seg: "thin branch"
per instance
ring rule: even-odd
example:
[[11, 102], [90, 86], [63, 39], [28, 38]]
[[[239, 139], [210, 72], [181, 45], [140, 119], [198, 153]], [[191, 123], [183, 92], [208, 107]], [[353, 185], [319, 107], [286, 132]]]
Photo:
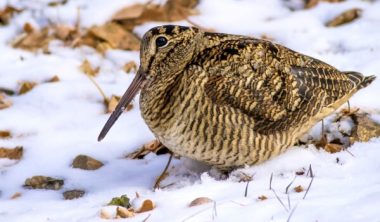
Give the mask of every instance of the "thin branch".
[[297, 176], [298, 175], [295, 175], [291, 182], [290, 182], [286, 188], [285, 193], [288, 194], [288, 190], [295, 180]]
[[309, 191], [311, 186], [314, 179], [314, 177], [312, 177], [307, 189], [303, 198], [304, 199], [305, 199]]
[[273, 173], [272, 171], [270, 178], [269, 186], [269, 190], [272, 190], [272, 186], [270, 185], [272, 185]]
[[311, 165], [310, 163], [306, 176], [314, 177], [314, 176]]
[[245, 189], [244, 197], [247, 197], [248, 193], [248, 189], [250, 181], [247, 181], [247, 183]]
[[103, 98], [105, 103], [108, 103], [109, 101], [109, 100], [105, 94], [104, 92], [99, 85], [93, 78], [93, 77], [86, 73], [86, 75], [89, 79], [95, 86]]
[[212, 220], [214, 220], [217, 216], [216, 201], [213, 201], [213, 205]]
[[150, 214], [141, 222], [145, 222], [150, 218], [151, 214]]
[[160, 188], [160, 183], [165, 177], [165, 175], [169, 167], [173, 157], [173, 153], [170, 153], [170, 155], [167, 163], [163, 171], [158, 178], [157, 178], [154, 186], [154, 190], [158, 188]]
[[274, 189], [271, 189], [275, 195], [277, 199], [287, 212], [290, 211], [288, 209], [282, 201], [277, 194]]
[[292, 208], [292, 209], [287, 220], [287, 222], [290, 222], [290, 220], [297, 207], [299, 202]]

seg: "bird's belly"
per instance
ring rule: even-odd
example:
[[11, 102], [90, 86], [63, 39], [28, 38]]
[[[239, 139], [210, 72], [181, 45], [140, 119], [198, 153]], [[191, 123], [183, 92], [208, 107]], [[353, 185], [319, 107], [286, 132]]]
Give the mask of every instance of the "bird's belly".
[[160, 141], [171, 150], [175, 153], [184, 156], [222, 168], [248, 165], [252, 165], [268, 159], [273, 156], [277, 155], [285, 148], [290, 146], [293, 141], [288, 141], [284, 135], [264, 135], [254, 132], [253, 121], [243, 114], [235, 113], [230, 109], [225, 107], [218, 107], [211, 105], [208, 107], [204, 106], [200, 109], [204, 111], [189, 110], [174, 116], [175, 121], [161, 129], [152, 129]]

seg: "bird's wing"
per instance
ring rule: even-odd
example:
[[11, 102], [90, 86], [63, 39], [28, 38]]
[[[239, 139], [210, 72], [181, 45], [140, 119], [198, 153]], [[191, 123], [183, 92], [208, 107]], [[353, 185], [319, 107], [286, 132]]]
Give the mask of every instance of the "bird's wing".
[[[256, 49], [245, 42], [250, 51], [254, 49], [252, 58], [242, 62], [239, 57], [246, 57], [246, 52], [242, 46], [236, 57], [225, 63], [229, 65], [217, 67], [220, 71], [215, 74], [210, 74], [207, 82], [204, 86], [205, 95], [210, 98], [213, 103], [232, 107], [249, 116], [255, 120], [255, 130], [261, 133], [271, 133], [275, 131], [284, 131], [293, 126], [301, 124], [317, 113], [324, 107], [334, 102], [352, 89], [352, 82], [343, 74], [333, 67], [318, 60], [294, 52], [284, 47], [269, 42], [265, 42], [255, 45]], [[223, 46], [219, 49], [224, 50], [228, 46]]]

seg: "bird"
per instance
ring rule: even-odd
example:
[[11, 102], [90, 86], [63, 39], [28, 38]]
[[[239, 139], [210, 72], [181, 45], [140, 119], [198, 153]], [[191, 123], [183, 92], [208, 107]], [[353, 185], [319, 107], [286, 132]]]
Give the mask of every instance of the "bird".
[[99, 134], [98, 141], [102, 140], [126, 107], [141, 89], [139, 101], [142, 118], [158, 140], [175, 154], [206, 163], [220, 170], [258, 164], [282, 153], [295, 144], [302, 135], [306, 133], [316, 124], [337, 109], [359, 90], [369, 85], [376, 76], [365, 76], [358, 72], [350, 71], [342, 71], [324, 62], [270, 41], [241, 35], [207, 32], [195, 27], [171, 25], [153, 27], [143, 35], [141, 42], [139, 68], [132, 82]]

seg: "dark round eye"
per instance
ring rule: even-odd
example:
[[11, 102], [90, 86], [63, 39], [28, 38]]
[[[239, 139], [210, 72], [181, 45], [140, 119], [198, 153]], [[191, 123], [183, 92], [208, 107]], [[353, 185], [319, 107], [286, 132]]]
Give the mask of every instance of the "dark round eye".
[[161, 36], [157, 38], [156, 41], [156, 46], [158, 47], [162, 47], [166, 45], [168, 41], [165, 37]]

